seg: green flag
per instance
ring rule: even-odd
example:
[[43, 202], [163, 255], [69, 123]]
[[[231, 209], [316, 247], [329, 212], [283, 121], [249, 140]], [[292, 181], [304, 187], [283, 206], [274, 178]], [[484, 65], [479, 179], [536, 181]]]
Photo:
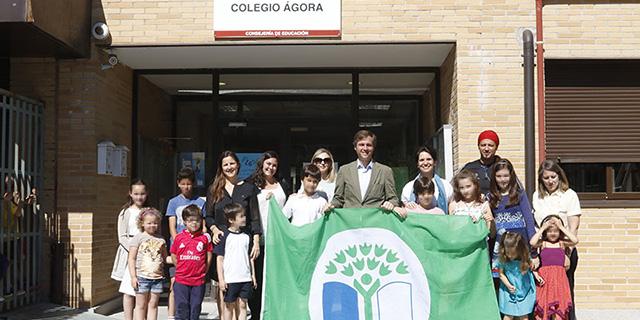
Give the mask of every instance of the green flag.
[[276, 203], [271, 200], [266, 244], [263, 319], [270, 320], [295, 319], [326, 320], [406, 320], [499, 319], [499, 312], [491, 278], [486, 239], [488, 231], [484, 223], [473, 223], [467, 216], [410, 215], [405, 221], [381, 209], [336, 209], [316, 222], [299, 227], [291, 225], [284, 216]]

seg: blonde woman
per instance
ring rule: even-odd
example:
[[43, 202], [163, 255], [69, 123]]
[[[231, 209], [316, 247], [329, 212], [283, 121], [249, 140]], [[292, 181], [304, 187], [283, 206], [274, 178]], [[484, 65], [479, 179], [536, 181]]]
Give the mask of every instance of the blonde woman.
[[[327, 201], [331, 202], [334, 194], [337, 169], [335, 169], [333, 156], [330, 151], [324, 148], [320, 148], [316, 150], [311, 159], [311, 163], [315, 165], [320, 169], [321, 179], [318, 184], [317, 191], [321, 196], [326, 197]], [[297, 193], [303, 193], [302, 185]]]

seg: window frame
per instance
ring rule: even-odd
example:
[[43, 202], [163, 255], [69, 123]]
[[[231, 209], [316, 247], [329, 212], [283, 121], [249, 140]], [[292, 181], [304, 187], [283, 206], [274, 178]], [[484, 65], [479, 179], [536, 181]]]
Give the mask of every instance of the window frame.
[[[613, 164], [607, 163], [605, 166], [605, 192], [578, 192], [579, 197], [587, 207], [602, 207], [604, 204], [607, 207], [640, 207], [640, 192], [614, 192], [614, 184], [615, 174]], [[616, 206], [613, 202], [619, 202]]]

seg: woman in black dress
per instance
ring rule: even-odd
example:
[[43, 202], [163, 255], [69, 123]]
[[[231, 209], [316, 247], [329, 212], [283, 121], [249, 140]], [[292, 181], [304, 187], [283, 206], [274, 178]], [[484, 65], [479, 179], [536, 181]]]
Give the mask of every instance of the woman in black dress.
[[[207, 192], [206, 220], [207, 227], [211, 232], [214, 245], [219, 243], [221, 237], [227, 227], [227, 222], [225, 218], [223, 209], [225, 205], [232, 203], [238, 203], [244, 207], [248, 222], [242, 230], [252, 238], [250, 258], [255, 260], [260, 254], [260, 238], [262, 231], [258, 203], [256, 195], [259, 191], [255, 185], [238, 179], [238, 174], [240, 167], [240, 163], [238, 158], [234, 152], [230, 151], [223, 151], [220, 156], [217, 163], [217, 170], [216, 175]], [[259, 309], [261, 298], [260, 294], [254, 294], [249, 301], [249, 305], [252, 310], [252, 319], [259, 319], [259, 313], [257, 316], [254, 311]], [[210, 273], [214, 280], [217, 280], [216, 265], [214, 259], [210, 269]], [[217, 302], [219, 311], [222, 300], [222, 291], [218, 290]], [[258, 278], [258, 286], [261, 286], [261, 278]]]

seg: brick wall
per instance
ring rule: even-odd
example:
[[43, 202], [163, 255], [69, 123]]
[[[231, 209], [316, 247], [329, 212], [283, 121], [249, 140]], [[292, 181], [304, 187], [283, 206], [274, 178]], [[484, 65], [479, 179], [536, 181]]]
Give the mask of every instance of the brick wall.
[[138, 111], [140, 116], [138, 123], [138, 132], [144, 137], [156, 139], [164, 137], [172, 137], [173, 116], [171, 96], [143, 76], [139, 77]]
[[[99, 65], [105, 61], [104, 53], [93, 48], [92, 58], [88, 59], [66, 60], [40, 59], [12, 59], [12, 91], [37, 99], [45, 101], [45, 190], [41, 192], [42, 206], [46, 219], [43, 278], [53, 282], [52, 300], [78, 307], [84, 307], [98, 304], [117, 294], [117, 283], [109, 278], [117, 241], [115, 221], [118, 209], [125, 200], [129, 179], [96, 175], [96, 146], [99, 141], [108, 139], [131, 148], [131, 70], [124, 66], [102, 71]], [[49, 244], [61, 244], [60, 256], [49, 257]], [[54, 265], [62, 258], [61, 273], [49, 276], [50, 265]], [[49, 295], [49, 281], [45, 281], [43, 293]]]
[[[96, 146], [99, 141], [110, 140], [116, 144], [131, 147], [131, 87], [132, 71], [123, 65], [109, 70], [101, 70], [100, 65], [105, 59], [104, 54], [94, 48], [91, 59], [60, 61], [58, 119], [59, 123], [58, 134], [59, 151], [58, 184], [58, 211], [62, 216], [62, 232], [64, 236], [65, 220], [63, 216], [83, 212], [92, 217], [90, 228], [91, 242], [91, 260], [83, 259], [88, 253], [70, 252], [79, 256], [69, 255], [70, 260], [77, 259], [80, 266], [79, 275], [88, 286], [84, 287], [85, 299], [79, 304], [94, 305], [113, 297], [117, 291], [117, 282], [109, 279], [114, 254], [117, 247], [116, 220], [118, 209], [125, 202], [129, 178], [97, 175], [97, 161]], [[81, 243], [82, 239], [75, 239], [72, 232], [66, 239], [71, 246]], [[75, 275], [71, 274], [70, 281], [75, 282]], [[75, 303], [73, 295], [68, 303]]]
[[576, 308], [597, 307], [607, 309], [623, 309], [627, 308], [640, 309], [640, 246], [640, 216], [637, 208], [630, 209], [584, 209], [579, 230], [579, 261], [576, 273]]
[[458, 162], [456, 161], [458, 153], [458, 140], [457, 97], [457, 83], [456, 60], [456, 48], [454, 47], [449, 54], [443, 63], [440, 70], [441, 83], [440, 94], [441, 99], [440, 103], [442, 124], [452, 124], [454, 171], [456, 173]]
[[640, 26], [640, 17], [637, 13], [640, 9], [640, 4], [636, 1], [545, 1], [545, 6], [543, 10], [545, 57], [550, 58], [639, 58], [640, 34], [638, 30]]
[[[129, 172], [128, 177], [97, 176], [97, 197], [93, 225], [93, 251], [94, 257], [92, 264], [93, 283], [91, 304], [95, 305], [114, 297], [117, 293], [118, 283], [110, 278], [115, 253], [117, 246], [117, 230], [116, 217], [119, 210], [126, 200], [130, 179], [130, 172], [132, 158], [130, 153], [129, 160]], [[95, 143], [104, 140], [111, 140], [117, 145], [124, 145], [131, 149], [132, 133], [131, 123], [132, 109], [132, 84], [133, 74], [131, 70], [125, 66], [119, 65], [113, 69], [102, 72], [99, 67], [95, 69], [95, 85], [100, 89], [95, 99], [96, 115]], [[95, 144], [93, 148], [95, 155]], [[93, 169], [95, 173], [95, 162]]]
[[213, 1], [209, 0], [205, 1], [137, 1], [115, 0], [102, 1], [103, 12], [113, 33], [113, 44], [146, 43], [210, 43], [213, 33]]
[[434, 109], [436, 104], [435, 97], [436, 97], [435, 93], [436, 85], [435, 81], [432, 81], [427, 90], [422, 96], [423, 109], [422, 120], [422, 129], [421, 136], [422, 140], [426, 139], [430, 137], [435, 133], [436, 129], [436, 122]]

